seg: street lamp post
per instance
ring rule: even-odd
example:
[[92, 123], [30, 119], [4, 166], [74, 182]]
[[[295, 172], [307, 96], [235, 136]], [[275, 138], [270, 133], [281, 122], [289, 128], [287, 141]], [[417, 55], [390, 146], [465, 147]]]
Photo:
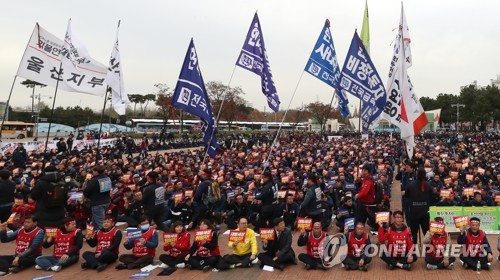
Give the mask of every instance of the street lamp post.
[[465, 107], [465, 104], [461, 104], [457, 102], [457, 104], [453, 104], [450, 106], [458, 108], [457, 109], [457, 115], [456, 130], [458, 132], [459, 116], [459, 108], [461, 107]]

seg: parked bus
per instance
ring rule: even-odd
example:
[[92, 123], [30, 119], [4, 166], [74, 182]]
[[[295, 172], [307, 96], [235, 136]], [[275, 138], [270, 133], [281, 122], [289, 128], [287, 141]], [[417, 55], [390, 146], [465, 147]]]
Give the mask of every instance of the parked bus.
[[[1, 130], [2, 138], [11, 139], [15, 138], [20, 139], [22, 139], [28, 137], [33, 137], [33, 135], [35, 124], [31, 123], [26, 123], [18, 121], [5, 121], [1, 127]], [[0, 124], [1, 126], [1, 121]]]

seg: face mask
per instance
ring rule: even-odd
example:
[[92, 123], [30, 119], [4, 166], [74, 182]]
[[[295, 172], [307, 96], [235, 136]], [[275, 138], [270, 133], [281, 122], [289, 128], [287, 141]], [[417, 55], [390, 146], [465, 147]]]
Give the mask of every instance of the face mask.
[[67, 183], [69, 183], [71, 180], [72, 179], [66, 178], [65, 181]]
[[148, 224], [144, 225], [141, 225], [140, 228], [142, 231], [147, 231], [150, 227], [150, 225]]

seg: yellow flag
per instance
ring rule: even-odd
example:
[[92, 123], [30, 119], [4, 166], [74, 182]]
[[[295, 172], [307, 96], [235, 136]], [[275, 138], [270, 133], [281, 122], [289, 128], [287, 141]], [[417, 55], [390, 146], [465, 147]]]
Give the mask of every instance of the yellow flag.
[[369, 22], [369, 18], [367, 2], [366, 0], [365, 4], [365, 8], [362, 27], [361, 34], [361, 36], [360, 36], [364, 46], [369, 54], [370, 52], [370, 37]]

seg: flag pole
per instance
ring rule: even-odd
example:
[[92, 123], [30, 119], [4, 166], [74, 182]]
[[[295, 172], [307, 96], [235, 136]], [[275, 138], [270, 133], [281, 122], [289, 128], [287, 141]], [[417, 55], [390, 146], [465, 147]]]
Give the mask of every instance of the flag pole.
[[[305, 71], [302, 71], [298, 81], [291, 98], [289, 102], [288, 106], [284, 114], [281, 122], [275, 137], [271, 145], [269, 154], [267, 159], [266, 162], [269, 162], [272, 152], [273, 148], [274, 148], [275, 144], [279, 138], [279, 135], [281, 131], [283, 123], [285, 119], [297, 90], [302, 78]], [[263, 171], [264, 173], [265, 169], [266, 171], [267, 165], [265, 165]]]
[[45, 143], [44, 149], [43, 156], [44, 157], [42, 167], [42, 171], [45, 169], [46, 155], [51, 128], [53, 120], [53, 117], [55, 105], [58, 89], [58, 87], [60, 79], [62, 72], [62, 60], [61, 60], [57, 79], [56, 84], [51, 112], [50, 116], [49, 125], [46, 138]]
[[[327, 117], [327, 121], [330, 114], [332, 104], [336, 95], [336, 90], [334, 87], [334, 92], [332, 96], [331, 101], [329, 105], [329, 106], [326, 117]], [[322, 124], [322, 133], [325, 130]]]
[[104, 98], [103, 107], [102, 112], [101, 110], [100, 125], [98, 135], [97, 147], [96, 158], [96, 165], [98, 165], [99, 158], [100, 152], [100, 144], [102, 129], [104, 113], [106, 106], [108, 95], [108, 91], [110, 91], [112, 89], [108, 86], [107, 86]]
[[2, 136], [2, 132], [4, 125], [4, 124], [9, 108], [9, 107], [11, 96], [15, 82], [17, 78], [17, 75], [15, 75], [13, 81], [10, 91], [9, 96], [6, 103], [6, 107], [4, 112], [1, 124], [0, 135], [0, 140]]
[[205, 163], [206, 158], [208, 153], [208, 148], [209, 150], [210, 146], [212, 140], [220, 118], [221, 111], [227, 95], [228, 90], [229, 92], [230, 87], [235, 71], [237, 65], [235, 64], [227, 86], [227, 88], [223, 95], [223, 96], [217, 115], [215, 122], [215, 129], [213, 129], [208, 143], [208, 147], [205, 152], [204, 157], [202, 162]]

